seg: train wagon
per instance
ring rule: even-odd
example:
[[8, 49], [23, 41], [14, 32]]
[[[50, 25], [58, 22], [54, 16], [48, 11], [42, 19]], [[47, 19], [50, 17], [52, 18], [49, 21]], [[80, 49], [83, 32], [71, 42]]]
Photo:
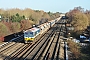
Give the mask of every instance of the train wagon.
[[50, 24], [50, 28], [51, 27], [55, 24], [56, 20], [52, 20], [50, 21], [47, 22]]
[[50, 24], [49, 23], [45, 23], [43, 24], [38, 26], [39, 29], [40, 27], [40, 34], [42, 34], [46, 32], [50, 27]]
[[36, 36], [40, 34], [40, 29], [36, 27], [35, 27], [33, 28], [32, 28], [28, 30], [24, 31], [24, 39], [25, 43], [29, 43], [33, 41], [34, 40]]

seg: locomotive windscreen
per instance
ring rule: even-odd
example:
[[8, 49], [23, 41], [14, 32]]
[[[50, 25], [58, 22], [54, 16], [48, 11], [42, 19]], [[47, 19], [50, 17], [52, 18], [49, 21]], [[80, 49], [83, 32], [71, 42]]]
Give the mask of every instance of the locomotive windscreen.
[[34, 37], [34, 33], [32, 32], [30, 32], [29, 35], [29, 37]]

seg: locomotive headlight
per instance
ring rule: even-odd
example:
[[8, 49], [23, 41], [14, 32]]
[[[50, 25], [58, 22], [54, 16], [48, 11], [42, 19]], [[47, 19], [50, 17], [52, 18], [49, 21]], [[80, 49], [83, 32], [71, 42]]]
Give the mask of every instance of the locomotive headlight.
[[31, 38], [31, 40], [34, 40], [34, 38]]
[[27, 40], [27, 38], [24, 39]]

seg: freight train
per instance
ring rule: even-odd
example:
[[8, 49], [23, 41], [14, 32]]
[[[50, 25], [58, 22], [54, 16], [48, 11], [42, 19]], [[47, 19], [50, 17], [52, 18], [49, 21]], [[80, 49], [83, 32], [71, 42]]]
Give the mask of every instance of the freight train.
[[61, 19], [61, 17], [58, 18], [54, 20], [49, 21], [36, 27], [34, 27], [25, 31], [24, 32], [24, 39], [25, 43], [29, 43], [33, 41], [34, 41], [37, 36], [44, 33], [56, 23], [57, 21]]

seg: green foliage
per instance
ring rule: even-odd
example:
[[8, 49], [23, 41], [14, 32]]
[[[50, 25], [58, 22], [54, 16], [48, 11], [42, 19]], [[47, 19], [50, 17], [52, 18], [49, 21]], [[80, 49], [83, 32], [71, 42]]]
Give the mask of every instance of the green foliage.
[[48, 14], [51, 15], [51, 12], [49, 10]]
[[22, 18], [25, 19], [25, 16], [23, 14]]
[[19, 22], [24, 19], [25, 19], [25, 18], [24, 14], [23, 16], [21, 16], [17, 13], [16, 15], [11, 16], [12, 22]]
[[19, 14], [17, 12], [16, 16], [19, 17]]
[[[2, 22], [6, 22], [6, 23], [4, 23], [6, 27], [5, 28], [7, 28], [7, 30], [9, 30], [10, 32], [8, 33], [9, 36], [9, 33], [14, 33], [19, 31], [23, 29], [28, 29], [28, 28], [31, 28], [33, 24], [39, 24], [39, 22], [42, 18], [45, 18], [49, 20], [55, 19], [56, 16], [54, 15], [55, 14], [50, 12], [50, 14], [47, 13], [48, 13], [41, 10], [33, 10], [28, 8], [26, 8], [27, 9], [21, 10], [22, 9], [14, 8], [14, 9], [3, 10], [3, 9], [0, 9], [0, 13], [2, 15], [2, 19], [3, 21]], [[3, 32], [3, 28], [1, 27], [1, 31], [0, 32]], [[6, 33], [2, 35], [6, 35]], [[6, 20], [7, 20], [7, 21]], [[6, 30], [6, 29], [5, 30]], [[6, 31], [7, 32], [7, 31]]]
[[35, 12], [41, 12], [39, 10], [35, 10]]
[[[41, 10], [34, 10], [27, 8], [23, 10], [21, 10], [17, 8], [15, 9], [11, 9], [5, 10], [1, 9], [0, 11], [0, 15], [1, 13], [4, 18], [2, 19], [5, 20], [8, 16], [8, 19], [12, 21], [13, 22], [20, 22], [20, 21], [25, 19], [26, 18], [30, 19], [31, 20], [36, 23], [37, 22], [38, 24], [39, 20], [41, 20], [43, 18], [47, 18], [49, 20], [55, 19], [57, 16], [59, 12], [58, 12], [55, 14], [49, 11], [48, 13], [45, 12]], [[57, 14], [57, 15], [56, 16], [56, 14]]]

